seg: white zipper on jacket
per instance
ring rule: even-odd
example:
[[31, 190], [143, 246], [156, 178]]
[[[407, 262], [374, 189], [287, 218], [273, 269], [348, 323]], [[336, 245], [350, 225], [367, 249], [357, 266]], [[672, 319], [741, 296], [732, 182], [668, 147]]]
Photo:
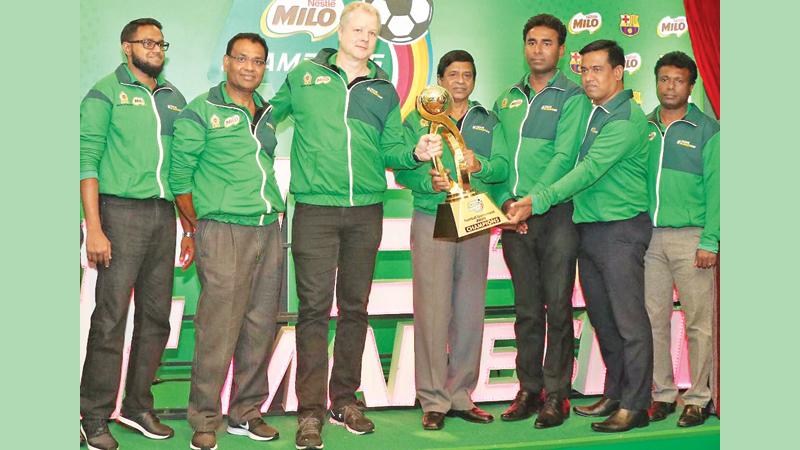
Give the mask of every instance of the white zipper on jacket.
[[[518, 159], [521, 148], [523, 129], [530, 113], [530, 108], [537, 96], [548, 89], [563, 90], [554, 86], [546, 86], [532, 97], [527, 103], [526, 111], [518, 131], [518, 142], [515, 154], [514, 162], [515, 176], [515, 182], [512, 190], [512, 194], [515, 198], [517, 195], [517, 190], [519, 179]], [[527, 100], [527, 95], [520, 88], [515, 85], [512, 89], [517, 89]]]
[[162, 182], [160, 176], [164, 158], [164, 150], [161, 138], [161, 125], [160, 116], [157, 110], [155, 99], [155, 94], [162, 89], [173, 90], [167, 86], [163, 86], [158, 88], [151, 93], [148, 89], [140, 85], [125, 83], [120, 83], [124, 85], [136, 87], [144, 90], [150, 98], [152, 108], [156, 118], [156, 138], [159, 150], [159, 156], [156, 171], [156, 178], [159, 189], [159, 198], [165, 198], [165, 190]]
[[352, 90], [356, 85], [367, 82], [378, 81], [389, 82], [386, 80], [375, 78], [360, 81], [350, 86], [341, 74], [322, 64], [320, 64], [312, 60], [308, 61], [328, 71], [333, 73], [342, 81], [346, 91], [343, 119], [346, 130], [346, 138], [348, 162], [349, 188], [349, 200], [350, 206], [354, 206], [353, 191], [353, 178], [351, 141], [352, 135], [351, 130], [347, 122], [347, 114], [349, 106], [350, 94]]
[[653, 216], [653, 226], [657, 227], [657, 221], [660, 205], [660, 184], [663, 165], [663, 159], [667, 132], [672, 125], [679, 122], [684, 122], [696, 127], [696, 125], [684, 119], [680, 119], [672, 122], [666, 127], [662, 134], [660, 126], [655, 122], [649, 119], [649, 122], [655, 125], [660, 135], [661, 140], [659, 161], [656, 179], [655, 194], [656, 192], [656, 205]]
[[[216, 104], [207, 100], [207, 103], [219, 107], [235, 110], [244, 114], [248, 124], [248, 130], [256, 145], [255, 160], [262, 174], [262, 180], [259, 193], [267, 208], [266, 214], [270, 214], [272, 212], [272, 208], [271, 204], [265, 195], [264, 191], [267, 179], [266, 172], [260, 161], [259, 156], [261, 149], [261, 144], [256, 136], [255, 131], [262, 120], [272, 108], [270, 104], [264, 111], [259, 119], [254, 126], [253, 126], [248, 114], [245, 113], [241, 108], [218, 104]], [[259, 222], [259, 225], [263, 225], [265, 214], [261, 214]]]

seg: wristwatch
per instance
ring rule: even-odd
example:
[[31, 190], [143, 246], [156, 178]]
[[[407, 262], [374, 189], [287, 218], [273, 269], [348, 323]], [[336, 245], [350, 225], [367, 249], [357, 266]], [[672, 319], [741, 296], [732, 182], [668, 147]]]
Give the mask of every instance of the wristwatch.
[[193, 238], [195, 235], [195, 233], [193, 232], [183, 232], [183, 237], [189, 238]]

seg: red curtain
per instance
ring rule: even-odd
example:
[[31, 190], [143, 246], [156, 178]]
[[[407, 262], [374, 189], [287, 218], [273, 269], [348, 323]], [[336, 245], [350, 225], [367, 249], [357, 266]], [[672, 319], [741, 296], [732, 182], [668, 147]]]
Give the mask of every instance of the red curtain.
[[683, 0], [694, 54], [699, 71], [705, 86], [706, 93], [711, 103], [717, 118], [720, 118], [720, 0]]

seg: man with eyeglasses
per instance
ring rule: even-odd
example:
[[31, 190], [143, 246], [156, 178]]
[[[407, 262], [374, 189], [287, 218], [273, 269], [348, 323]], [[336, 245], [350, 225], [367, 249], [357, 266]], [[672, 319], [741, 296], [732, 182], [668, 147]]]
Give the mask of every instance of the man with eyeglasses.
[[[175, 434], [152, 413], [153, 401], [151, 386], [169, 335], [176, 235], [176, 217], [171, 189], [167, 178], [174, 120], [186, 103], [178, 89], [163, 78], [164, 52], [169, 46], [164, 41], [160, 22], [150, 17], [129, 22], [121, 32], [121, 47], [127, 61], [93, 86], [80, 104], [80, 190], [87, 231], [86, 246], [88, 261], [98, 269], [94, 311], [92, 315], [80, 390], [81, 432], [91, 450], [115, 450], [119, 445], [108, 430], [107, 420], [114, 410], [119, 387], [126, 319], [133, 289], [135, 306], [134, 327], [121, 412], [116, 421], [152, 439], [167, 439]], [[185, 270], [193, 261], [194, 247], [191, 233], [185, 233], [181, 241], [181, 260]]]
[[353, 2], [344, 7], [340, 21], [338, 50], [323, 48], [315, 58], [302, 62], [288, 74], [285, 82], [271, 101], [278, 121], [292, 114], [295, 120], [292, 148], [290, 189], [297, 201], [292, 226], [292, 253], [295, 264], [299, 306], [297, 327], [297, 365], [298, 427], [295, 446], [299, 449], [322, 448], [322, 422], [327, 412], [328, 339], [330, 315], [335, 288], [338, 308], [333, 368], [330, 377], [331, 422], [357, 434], [373, 433], [375, 424], [363, 414], [363, 406], [354, 396], [360, 384], [362, 357], [368, 324], [367, 306], [377, 252], [382, 236], [383, 200], [386, 189], [385, 167], [414, 168], [442, 152], [442, 142], [438, 135], [423, 135], [414, 147], [405, 144], [400, 114], [399, 97], [387, 74], [371, 60], [380, 28], [380, 16], [373, 5], [362, 2]]
[[274, 440], [280, 433], [262, 420], [260, 408], [268, 396], [267, 366], [275, 332], [283, 260], [278, 215], [285, 210], [273, 169], [274, 150], [277, 145], [272, 107], [255, 91], [263, 79], [268, 48], [264, 39], [255, 33], [239, 33], [229, 40], [222, 63], [227, 79], [194, 99], [177, 118], [169, 179], [176, 196], [176, 203], [196, 231], [197, 271], [202, 287], [195, 318], [195, 348], [187, 417], [194, 431], [190, 449], [217, 449], [215, 430], [221, 425], [220, 394], [232, 357], [234, 361], [234, 376], [229, 408], [227, 432], [259, 441]]
[[703, 424], [707, 416], [706, 407], [711, 399], [710, 378], [712, 363], [712, 324], [714, 293], [714, 274], [719, 246], [720, 212], [719, 170], [720, 128], [718, 123], [688, 101], [697, 77], [697, 65], [686, 53], [677, 51], [664, 54], [655, 65], [657, 94], [660, 104], [649, 116], [649, 199], [653, 233], [645, 258], [645, 302], [652, 326], [654, 351], [653, 400], [649, 412], [651, 422], [663, 420], [676, 409], [678, 390], [674, 383], [672, 357], [670, 351], [673, 304], [673, 286], [677, 285], [682, 309], [685, 315], [688, 339], [691, 386], [681, 397], [685, 406], [676, 424], [682, 428]]

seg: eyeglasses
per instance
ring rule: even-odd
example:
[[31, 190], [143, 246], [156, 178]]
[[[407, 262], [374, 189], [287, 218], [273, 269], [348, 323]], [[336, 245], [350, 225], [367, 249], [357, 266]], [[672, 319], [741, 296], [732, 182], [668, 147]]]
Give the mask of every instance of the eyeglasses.
[[137, 43], [141, 44], [144, 48], [149, 50], [154, 48], [156, 46], [160, 47], [163, 51], [167, 51], [170, 45], [170, 42], [160, 41], [155, 41], [147, 39], [140, 40], [128, 41], [126, 42], [133, 43]]
[[243, 55], [234, 56], [227, 54], [225, 55], [237, 62], [238, 64], [243, 65], [248, 61], [252, 61], [253, 64], [257, 67], [263, 67], [266, 63], [265, 59], [257, 58], [249, 58]]

